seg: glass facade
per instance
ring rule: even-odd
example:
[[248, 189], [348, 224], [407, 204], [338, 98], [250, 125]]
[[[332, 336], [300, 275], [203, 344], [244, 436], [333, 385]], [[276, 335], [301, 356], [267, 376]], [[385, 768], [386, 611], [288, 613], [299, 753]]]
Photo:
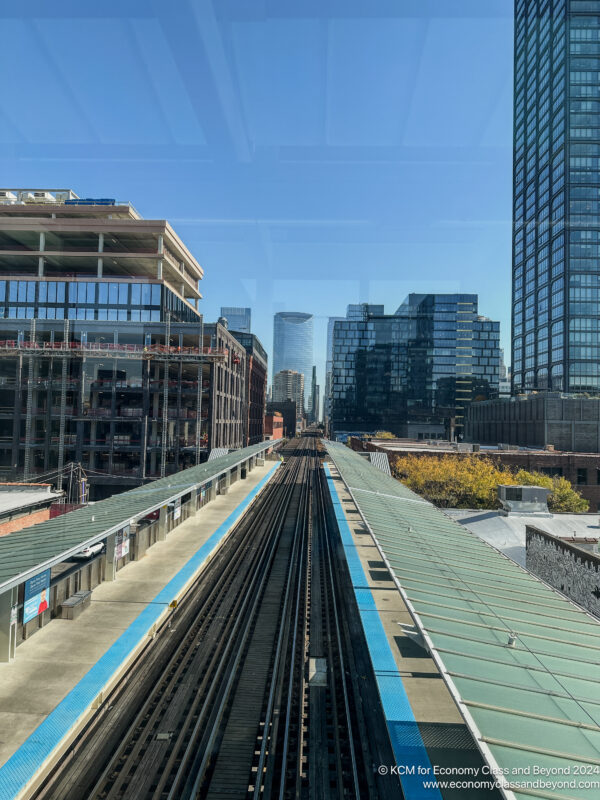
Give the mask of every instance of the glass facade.
[[307, 389], [310, 385], [313, 363], [313, 341], [314, 333], [313, 316], [307, 313], [295, 312], [281, 312], [274, 315], [273, 368], [273, 375], [284, 370], [291, 370], [302, 373], [304, 377], [304, 397], [306, 401]]
[[250, 334], [251, 332], [251, 308], [239, 307], [221, 307], [220, 316], [226, 318], [228, 323], [228, 329], [233, 331]]
[[410, 295], [394, 315], [376, 315], [368, 313], [334, 323], [331, 390], [331, 415], [333, 431], [364, 431], [387, 430], [401, 436], [445, 437], [451, 434], [451, 428], [461, 434], [465, 408], [474, 399], [487, 399], [497, 395], [500, 363], [499, 323], [478, 316], [477, 295]]
[[515, 60], [514, 185], [512, 377], [514, 392], [549, 389], [571, 391], [597, 391], [600, 384], [600, 0], [517, 0], [515, 4]]
[[54, 319], [149, 322], [160, 322], [165, 320], [165, 310], [170, 310], [172, 321], [187, 322], [198, 322], [200, 316], [165, 286], [158, 283], [119, 281], [104, 281], [24, 280], [0, 280], [0, 319]]
[[323, 401], [323, 418], [327, 430], [329, 430], [329, 425], [331, 414], [332, 373], [333, 365], [333, 340], [334, 326], [337, 321], [343, 321], [344, 317], [329, 317], [327, 331], [325, 385]]

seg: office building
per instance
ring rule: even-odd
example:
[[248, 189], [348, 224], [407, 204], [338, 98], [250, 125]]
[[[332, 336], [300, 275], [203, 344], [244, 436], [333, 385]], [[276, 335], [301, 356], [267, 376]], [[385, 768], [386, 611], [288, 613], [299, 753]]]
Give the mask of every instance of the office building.
[[308, 404], [308, 422], [315, 425], [318, 421], [319, 415], [319, 387], [317, 383], [316, 368], [313, 364], [311, 378], [311, 386]]
[[[0, 470], [2, 476], [16, 481], [54, 472], [59, 488], [68, 463], [80, 464], [88, 474], [91, 500], [195, 464], [205, 458], [217, 430], [209, 414], [214, 366], [228, 363], [235, 356], [218, 341], [205, 346], [198, 285], [203, 275], [202, 269], [166, 220], [143, 220], [130, 204], [106, 200], [81, 200], [70, 190], [16, 190], [0, 192]], [[245, 350], [237, 344], [240, 358], [245, 358]]]
[[333, 336], [334, 326], [337, 321], [342, 321], [346, 319], [345, 317], [329, 317], [327, 329], [327, 342], [325, 376], [325, 384], [323, 400], [323, 421], [327, 435], [330, 428], [331, 404], [332, 378], [333, 358]]
[[572, 392], [596, 392], [600, 387], [600, 182], [600, 3], [593, 0], [517, 0], [515, 8], [514, 190], [512, 377], [513, 393], [547, 389]]
[[386, 430], [398, 435], [419, 438], [451, 438], [462, 435], [465, 409], [475, 399], [486, 399], [497, 395], [499, 375], [499, 324], [478, 315], [477, 295], [422, 295], [410, 294], [394, 315], [374, 314], [364, 305], [362, 315], [334, 323], [333, 330], [333, 359], [331, 389], [331, 428], [335, 433]]
[[274, 375], [272, 387], [272, 403], [282, 403], [290, 400], [294, 402], [296, 406], [297, 424], [298, 430], [301, 430], [304, 424], [304, 408], [303, 404], [304, 390], [304, 374], [291, 370], [282, 370]]
[[228, 324], [228, 329], [248, 334], [251, 334], [251, 308], [239, 307], [221, 307], [220, 314], [221, 317], [226, 319]]
[[[278, 312], [274, 317], [273, 364], [273, 376], [284, 370], [302, 373], [304, 377], [304, 390], [307, 392], [311, 379], [313, 360], [314, 320], [312, 314], [297, 312]], [[307, 397], [303, 397], [301, 406], [304, 410]]]
[[354, 320], [364, 320], [368, 316], [383, 316], [385, 312], [383, 304], [378, 304], [360, 303], [358, 304], [348, 304], [347, 306], [345, 319]]
[[253, 334], [236, 331], [229, 328], [230, 332], [246, 351], [246, 383], [245, 394], [244, 427], [245, 447], [263, 441], [265, 432], [264, 424], [265, 416], [268, 368], [268, 356], [259, 339]]

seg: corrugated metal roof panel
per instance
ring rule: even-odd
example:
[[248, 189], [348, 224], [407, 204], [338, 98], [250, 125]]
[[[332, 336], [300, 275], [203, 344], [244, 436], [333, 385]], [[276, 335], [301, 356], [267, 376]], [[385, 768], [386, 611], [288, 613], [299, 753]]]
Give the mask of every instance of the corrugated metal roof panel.
[[208, 481], [220, 473], [234, 467], [252, 455], [273, 446], [273, 442], [263, 442], [233, 452], [216, 459], [122, 493], [31, 527], [0, 537], [0, 590], [19, 583], [39, 571], [63, 560], [87, 545], [100, 540], [110, 532], [128, 524], [129, 520], [161, 506], [192, 488]]

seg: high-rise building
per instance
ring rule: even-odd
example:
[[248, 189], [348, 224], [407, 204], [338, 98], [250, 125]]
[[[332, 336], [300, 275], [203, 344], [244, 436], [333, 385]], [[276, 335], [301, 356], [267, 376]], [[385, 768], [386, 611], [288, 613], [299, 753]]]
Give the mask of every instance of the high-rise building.
[[325, 384], [323, 400], [323, 420], [326, 432], [329, 432], [329, 427], [331, 412], [332, 369], [333, 367], [333, 336], [334, 326], [336, 322], [346, 319], [345, 317], [329, 317], [328, 321], [327, 334], [326, 366], [325, 369]]
[[302, 403], [304, 395], [304, 377], [303, 373], [291, 370], [282, 370], [274, 375], [272, 387], [272, 403], [283, 403], [291, 399], [296, 405], [297, 426], [302, 427], [303, 413], [303, 407]]
[[537, 390], [596, 391], [600, 388], [600, 2], [596, 0], [516, 0], [515, 10], [513, 306], [512, 369], [513, 392]]
[[422, 295], [410, 294], [394, 315], [374, 315], [365, 309], [363, 316], [335, 322], [333, 333], [333, 356], [331, 402], [331, 426], [334, 432], [388, 430], [398, 435], [419, 438], [439, 438], [462, 434], [465, 408], [475, 399], [486, 399], [497, 395], [499, 375], [499, 324], [478, 315], [477, 295]]
[[[312, 314], [297, 312], [278, 312], [274, 317], [273, 364], [273, 376], [284, 370], [290, 370], [302, 373], [304, 377], [304, 390], [306, 391], [310, 385], [313, 362], [313, 351], [314, 319]], [[301, 408], [305, 405], [304, 399]]]
[[319, 387], [317, 383], [316, 365], [313, 365], [311, 379], [311, 387], [308, 404], [308, 421], [312, 424], [318, 423], [319, 409]]
[[[143, 220], [131, 205], [110, 200], [81, 200], [70, 190], [16, 190], [0, 191], [0, 244], [2, 273], [0, 283], [0, 474], [4, 479], [29, 480], [40, 474], [61, 474], [70, 461], [87, 471], [93, 500], [162, 475], [169, 474], [202, 461], [212, 446], [241, 446], [241, 417], [239, 441], [213, 423], [212, 409], [216, 409], [215, 377], [228, 386], [235, 385], [234, 375], [245, 373], [245, 349], [232, 338], [224, 345], [225, 335], [207, 336], [198, 308], [203, 270], [166, 220]], [[224, 413], [223, 426], [236, 426]]]
[[221, 307], [220, 316], [226, 319], [228, 324], [227, 329], [249, 334], [251, 332], [251, 308], [241, 307]]
[[381, 316], [385, 313], [383, 304], [378, 304], [361, 303], [357, 304], [347, 304], [346, 319], [355, 320], [364, 320], [368, 315], [375, 316]]

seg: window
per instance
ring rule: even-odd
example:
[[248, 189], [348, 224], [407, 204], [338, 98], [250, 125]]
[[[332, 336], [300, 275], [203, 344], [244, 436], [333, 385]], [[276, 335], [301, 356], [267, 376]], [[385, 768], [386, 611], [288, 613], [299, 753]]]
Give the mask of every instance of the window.
[[587, 468], [577, 468], [577, 485], [587, 485], [588, 479], [588, 472]]

